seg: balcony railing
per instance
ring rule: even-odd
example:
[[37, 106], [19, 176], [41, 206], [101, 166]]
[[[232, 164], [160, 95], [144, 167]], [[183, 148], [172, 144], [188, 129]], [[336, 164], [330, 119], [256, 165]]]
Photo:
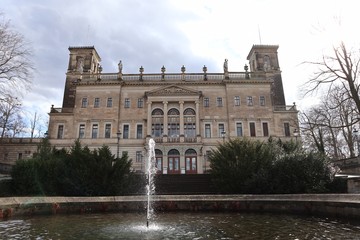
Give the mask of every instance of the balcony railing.
[[279, 106], [274, 106], [274, 108], [273, 108], [275, 112], [291, 111], [297, 111], [296, 105], [277, 105]]
[[108, 73], [94, 74], [84, 73], [80, 76], [81, 81], [112, 81], [116, 80], [133, 81], [177, 81], [181, 80], [186, 81], [196, 81], [219, 80], [219, 81], [227, 79], [232, 80], [237, 80], [260, 79], [265, 79], [265, 75], [261, 73], [239, 72], [229, 72], [228, 74], [220, 73], [165, 73], [163, 74], [159, 73], [137, 74], [130, 74]]

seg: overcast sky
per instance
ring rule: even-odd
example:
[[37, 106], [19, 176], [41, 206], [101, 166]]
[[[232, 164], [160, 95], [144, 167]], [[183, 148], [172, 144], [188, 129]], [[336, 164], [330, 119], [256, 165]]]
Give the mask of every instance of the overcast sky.
[[33, 57], [36, 69], [33, 88], [25, 97], [24, 103], [26, 107], [45, 115], [53, 103], [55, 107], [61, 107], [70, 46], [95, 46], [102, 60], [103, 72], [117, 72], [117, 62], [122, 59], [124, 73], [137, 73], [141, 64], [147, 73], [158, 73], [163, 65], [167, 68], [167, 72], [179, 72], [182, 65], [186, 66], [187, 72], [201, 72], [204, 64], [208, 67], [208, 72], [222, 72], [224, 58], [228, 59], [229, 71], [242, 71], [248, 54], [253, 44], [264, 44], [279, 45], [278, 51], [285, 92], [286, 101], [289, 106], [295, 101], [301, 109], [311, 102], [303, 99], [299, 93], [299, 86], [307, 80], [314, 71], [314, 67], [300, 63], [318, 59], [342, 39], [350, 46], [358, 49], [360, 38], [357, 26], [360, 21], [359, 4], [357, 0], [345, 0], [341, 1], [321, 0], [288, 1], [280, 0], [123, 0], [1, 0], [0, 9], [11, 22], [14, 28], [23, 34], [26, 40], [30, 41], [35, 52]]

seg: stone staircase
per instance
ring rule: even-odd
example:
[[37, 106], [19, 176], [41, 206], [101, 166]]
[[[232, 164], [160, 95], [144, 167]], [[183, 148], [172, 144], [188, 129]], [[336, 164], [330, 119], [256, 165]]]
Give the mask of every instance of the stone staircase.
[[166, 174], [162, 175], [156, 175], [155, 177], [156, 195], [192, 195], [211, 194], [215, 194], [217, 193], [213, 184], [211, 180], [211, 175], [207, 174], [191, 174], [185, 175], [187, 174], [177, 175]]

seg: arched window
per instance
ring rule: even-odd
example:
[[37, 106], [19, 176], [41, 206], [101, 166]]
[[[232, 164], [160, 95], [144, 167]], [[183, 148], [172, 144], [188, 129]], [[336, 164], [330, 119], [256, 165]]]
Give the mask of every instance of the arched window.
[[180, 152], [176, 149], [171, 149], [168, 153], [169, 156], [175, 156], [180, 155]]
[[193, 149], [189, 149], [185, 151], [185, 168], [186, 174], [196, 174], [197, 172], [197, 152]]
[[171, 174], [180, 174], [180, 153], [179, 151], [175, 149], [171, 149], [168, 153], [168, 173]]
[[194, 116], [195, 115], [195, 111], [191, 108], [188, 108], [184, 110], [184, 115], [193, 115]]
[[196, 112], [192, 108], [188, 108], [184, 110], [184, 127], [185, 141], [188, 142], [193, 142], [195, 141], [196, 133]]
[[179, 110], [175, 108], [171, 108], [168, 112], [168, 129], [169, 141], [176, 142], [179, 140], [180, 130], [180, 114]]
[[152, 112], [153, 117], [155, 115], [164, 115], [163, 110], [158, 108], [156, 110], [155, 108]]
[[163, 125], [164, 113], [162, 109], [157, 108], [152, 111], [152, 134], [150, 134], [154, 137], [161, 137], [163, 133]]
[[168, 111], [168, 115], [180, 115], [179, 109], [178, 111], [176, 108], [173, 108]]
[[186, 149], [185, 155], [197, 155], [197, 152], [193, 149], [188, 149], [187, 151]]

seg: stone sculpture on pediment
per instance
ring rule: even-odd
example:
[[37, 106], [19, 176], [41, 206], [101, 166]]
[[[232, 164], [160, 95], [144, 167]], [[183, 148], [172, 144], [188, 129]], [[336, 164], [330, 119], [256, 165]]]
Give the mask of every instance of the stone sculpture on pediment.
[[160, 96], [165, 95], [170, 96], [168, 95], [174, 96], [189, 95], [200, 94], [196, 91], [193, 91], [175, 86], [170, 86], [172, 87], [169, 87], [153, 91], [154, 92], [148, 92], [147, 95], [152, 96]]

